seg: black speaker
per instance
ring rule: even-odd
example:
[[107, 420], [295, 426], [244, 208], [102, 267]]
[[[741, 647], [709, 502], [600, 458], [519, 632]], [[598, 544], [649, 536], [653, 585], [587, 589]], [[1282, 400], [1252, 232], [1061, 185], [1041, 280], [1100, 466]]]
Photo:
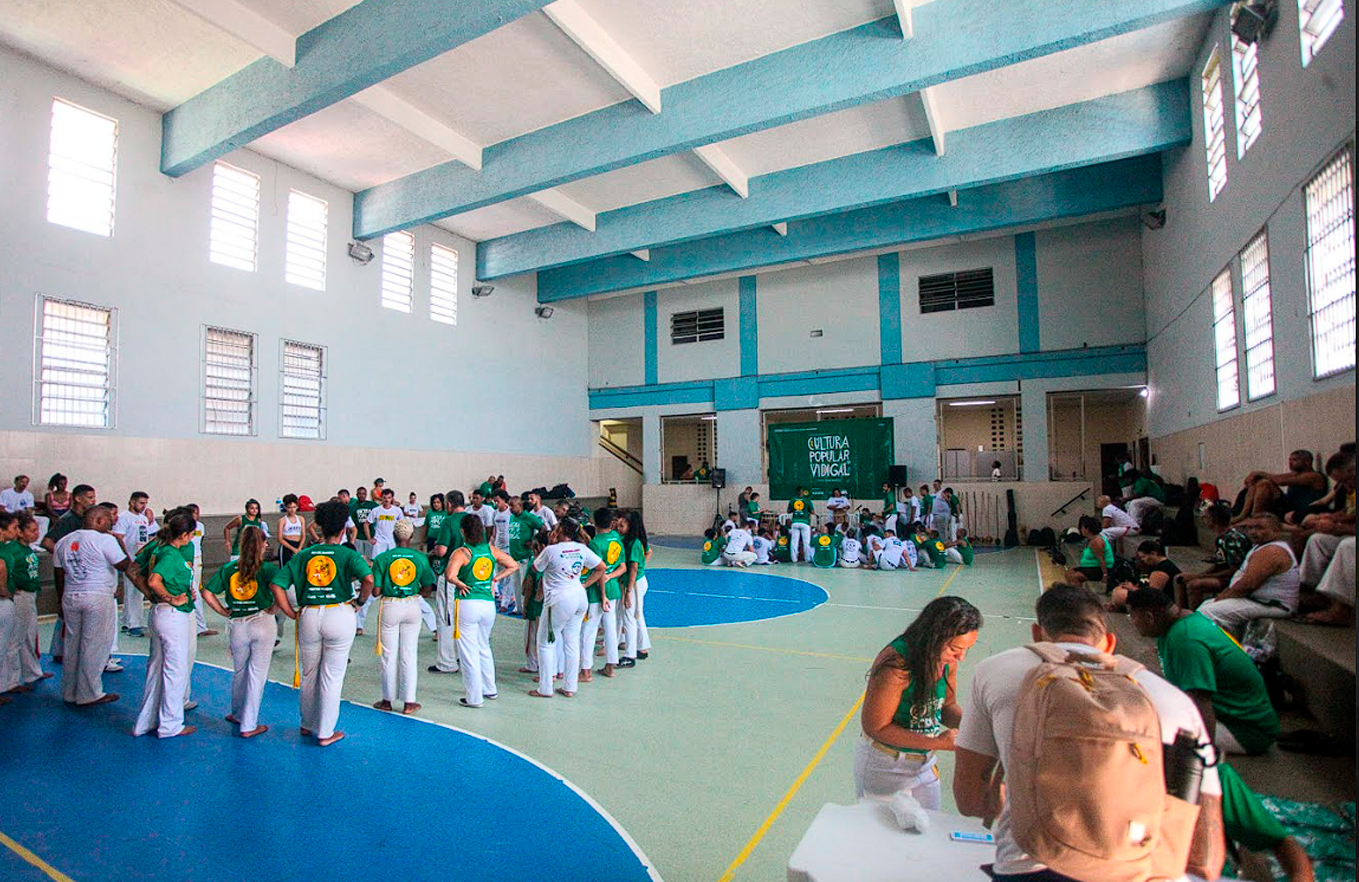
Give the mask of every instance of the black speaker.
[[889, 483], [895, 487], [901, 487], [908, 486], [909, 482], [907, 466], [903, 465], [891, 465], [889, 468]]
[[726, 485], [726, 471], [722, 468], [714, 468], [710, 470], [710, 483], [712, 488], [717, 489], [723, 489]]

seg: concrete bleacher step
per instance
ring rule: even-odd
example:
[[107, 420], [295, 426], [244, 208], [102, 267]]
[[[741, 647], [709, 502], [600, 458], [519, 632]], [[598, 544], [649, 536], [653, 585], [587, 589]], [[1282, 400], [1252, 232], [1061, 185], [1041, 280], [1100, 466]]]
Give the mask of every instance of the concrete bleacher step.
[[1275, 623], [1278, 655], [1282, 669], [1292, 677], [1301, 693], [1302, 702], [1317, 722], [1318, 728], [1330, 735], [1353, 738], [1356, 715], [1355, 691], [1356, 681], [1356, 631], [1354, 627], [1340, 628], [1282, 620]]

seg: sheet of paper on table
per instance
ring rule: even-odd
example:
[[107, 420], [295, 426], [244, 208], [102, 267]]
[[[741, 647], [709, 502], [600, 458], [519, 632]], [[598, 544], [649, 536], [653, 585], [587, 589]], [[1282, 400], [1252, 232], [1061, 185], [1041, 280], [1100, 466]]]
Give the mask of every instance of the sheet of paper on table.
[[987, 833], [979, 820], [939, 811], [929, 811], [930, 827], [925, 834], [900, 829], [886, 802], [868, 801], [849, 806], [830, 804], [824, 805], [788, 861], [787, 882], [990, 882], [979, 866], [994, 861], [994, 845], [952, 841], [949, 837], [953, 831]]

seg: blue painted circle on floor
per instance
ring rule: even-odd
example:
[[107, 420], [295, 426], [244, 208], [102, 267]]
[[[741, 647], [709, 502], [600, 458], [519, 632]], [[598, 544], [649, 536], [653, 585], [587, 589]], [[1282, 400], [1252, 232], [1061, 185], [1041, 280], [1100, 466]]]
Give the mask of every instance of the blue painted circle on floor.
[[827, 601], [828, 593], [819, 586], [799, 579], [745, 570], [712, 567], [701, 569], [648, 569], [646, 576], [648, 585], [645, 603], [645, 615], [648, 626], [679, 627], [757, 621], [807, 611]]

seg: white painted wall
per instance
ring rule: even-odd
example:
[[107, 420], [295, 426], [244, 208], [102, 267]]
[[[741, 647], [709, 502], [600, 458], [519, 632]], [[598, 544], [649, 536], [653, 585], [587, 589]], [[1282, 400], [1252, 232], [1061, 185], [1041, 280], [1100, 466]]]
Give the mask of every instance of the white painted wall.
[[[739, 375], [739, 325], [738, 280], [726, 279], [659, 291], [657, 303], [658, 342], [658, 380], [663, 383]], [[725, 334], [722, 340], [680, 344], [671, 344], [671, 314], [719, 307], [724, 308]], [[638, 298], [637, 309], [641, 311], [641, 302]], [[639, 336], [638, 346], [644, 343]]]
[[[1014, 241], [1012, 235], [902, 252], [901, 263], [901, 313], [903, 338], [902, 361], [911, 362], [1006, 354], [1019, 351]], [[995, 306], [921, 315], [919, 307], [919, 277], [987, 267], [994, 269]]]
[[[1306, 69], [1301, 65], [1297, 3], [1279, 3], [1279, 23], [1259, 51], [1263, 133], [1243, 158], [1238, 158], [1227, 9], [1218, 14], [1190, 75], [1194, 132], [1192, 144], [1165, 157], [1165, 228], [1142, 232], [1150, 386], [1149, 434], [1155, 438], [1355, 383], [1353, 371], [1321, 382], [1313, 380], [1303, 253], [1306, 241], [1302, 187], [1342, 144], [1355, 136], [1355, 3], [1348, 0], [1342, 24]], [[1210, 297], [1204, 295], [1212, 280], [1261, 229], [1269, 228], [1277, 393], [1220, 415], [1217, 410]], [[1214, 201], [1209, 202], [1199, 74], [1215, 46], [1224, 58], [1228, 183]]]
[[1145, 321], [1141, 258], [1141, 220], [1135, 216], [1039, 231], [1035, 233], [1041, 349], [1058, 350], [1142, 342], [1144, 335]]
[[[860, 366], [880, 362], [879, 297], [876, 258], [863, 258], [776, 272], [757, 276], [759, 372], [777, 373]], [[822, 337], [810, 337], [813, 329], [822, 330]]]
[[[415, 313], [400, 314], [379, 307], [380, 257], [362, 268], [344, 255], [351, 227], [351, 194], [248, 151], [235, 152], [228, 161], [262, 175], [259, 270], [251, 274], [208, 262], [210, 167], [174, 180], [159, 174], [160, 116], [143, 108], [8, 50], [0, 52], [0, 150], [4, 171], [0, 178], [0, 320], [8, 332], [0, 354], [0, 431], [7, 432], [7, 449], [26, 451], [23, 468], [43, 477], [56, 469], [101, 486], [108, 498], [126, 497], [125, 476], [69, 457], [90, 448], [85, 439], [97, 439], [109, 463], [157, 462], [155, 485], [147, 488], [166, 501], [196, 493], [206, 469], [230, 477], [219, 489], [223, 501], [303, 489], [314, 495], [359, 475], [313, 474], [305, 462], [347, 460], [336, 451], [354, 450], [353, 462], [369, 462], [371, 450], [387, 450], [395, 473], [404, 451], [442, 452], [441, 461], [420, 456], [421, 469], [406, 479], [420, 493], [469, 483], [476, 475], [465, 453], [517, 454], [520, 471], [511, 482], [555, 483], [558, 474], [593, 482], [591, 427], [587, 415], [586, 304], [560, 304], [550, 322], [536, 318], [534, 277], [500, 279], [491, 298], [471, 299], [473, 244], [432, 226], [418, 229]], [[32, 426], [33, 319], [38, 293], [118, 308], [117, 426], [100, 432]], [[116, 233], [107, 239], [47, 223], [45, 210], [50, 110], [54, 94], [119, 120]], [[200, 436], [201, 325], [219, 325], [258, 334], [257, 436], [243, 440]], [[278, 439], [280, 338], [326, 345], [329, 363], [328, 440], [317, 443]], [[283, 282], [286, 198], [293, 187], [329, 201], [328, 290], [312, 292]], [[428, 251], [431, 241], [457, 247], [461, 257], [459, 324], [453, 328], [428, 319]], [[302, 488], [258, 486], [251, 477], [291, 470], [318, 482]], [[534, 414], [531, 432], [513, 414]], [[200, 500], [212, 512], [217, 496]], [[489, 470], [474, 456], [481, 478]]]
[[588, 301], [588, 328], [589, 384], [591, 388], [640, 385], [645, 383], [643, 301], [642, 295], [634, 294]]

